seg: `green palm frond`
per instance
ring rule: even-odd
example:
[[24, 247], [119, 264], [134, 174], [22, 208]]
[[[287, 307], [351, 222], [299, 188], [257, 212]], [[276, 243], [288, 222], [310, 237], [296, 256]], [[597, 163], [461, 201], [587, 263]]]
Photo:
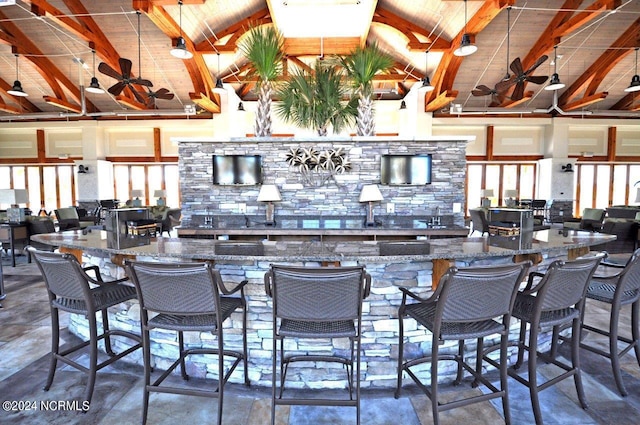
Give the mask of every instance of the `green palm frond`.
[[348, 94], [348, 90], [344, 83], [345, 76], [343, 70], [333, 61], [317, 60], [313, 72], [303, 69], [297, 69], [291, 75], [288, 81], [281, 86], [278, 91], [278, 96], [282, 101], [276, 105], [276, 113], [284, 120], [304, 128], [317, 130], [320, 135], [326, 135], [329, 125], [335, 134], [352, 125], [357, 112], [357, 99], [353, 98], [348, 101], [344, 101]]
[[381, 50], [375, 42], [364, 47], [357, 47], [350, 55], [340, 58], [341, 64], [345, 69], [355, 89], [361, 92], [361, 96], [370, 96], [372, 92], [372, 83], [376, 74], [388, 71], [392, 66], [394, 62], [392, 58]]
[[241, 52], [247, 59], [251, 65], [251, 76], [257, 76], [260, 81], [274, 81], [281, 75], [282, 71], [284, 55], [284, 40], [281, 34], [272, 26], [263, 26], [259, 27], [254, 27], [250, 29], [246, 38], [239, 47]]

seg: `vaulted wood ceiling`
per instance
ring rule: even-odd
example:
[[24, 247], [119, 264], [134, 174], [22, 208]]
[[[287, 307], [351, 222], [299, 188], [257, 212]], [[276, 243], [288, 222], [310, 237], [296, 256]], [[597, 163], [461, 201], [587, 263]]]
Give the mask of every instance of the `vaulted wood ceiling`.
[[[545, 110], [552, 114], [580, 114], [586, 111], [599, 115], [634, 116], [640, 109], [640, 94], [624, 92], [635, 73], [635, 50], [640, 44], [640, 0], [467, 0], [467, 20], [465, 24], [464, 0], [315, 0], [183, 0], [181, 20], [178, 0], [18, 0], [15, 5], [0, 7], [0, 115], [2, 121], [14, 119], [99, 118], [126, 113], [180, 115], [186, 105], [193, 105], [206, 114], [220, 112], [223, 101], [213, 90], [217, 76], [243, 100], [255, 100], [254, 83], [248, 76], [248, 66], [238, 47], [251, 25], [278, 25], [274, 6], [298, 7], [300, 21], [317, 24], [319, 17], [305, 11], [305, 7], [326, 4], [364, 14], [371, 22], [366, 32], [355, 37], [332, 37], [334, 21], [324, 22], [328, 35], [286, 39], [287, 62], [285, 72], [293, 67], [307, 66], [320, 55], [347, 54], [358, 44], [375, 41], [396, 60], [392, 71], [376, 78], [376, 96], [385, 101], [400, 101], [427, 73], [436, 89], [418, 97], [425, 111], [447, 115], [455, 103], [460, 110], [484, 114], [538, 112]], [[491, 96], [472, 96], [471, 91], [480, 84], [492, 88], [501, 81], [513, 59], [520, 58], [525, 71], [542, 55], [550, 56], [532, 75], [552, 75], [555, 45], [559, 57], [554, 67], [566, 87], [556, 93], [542, 89], [547, 85], [526, 84], [522, 100], [510, 100], [511, 89], [500, 102]], [[94, 74], [105, 89], [118, 82], [94, 69], [92, 50], [96, 50], [96, 67], [101, 61], [120, 71], [119, 58], [128, 58], [133, 62], [132, 75], [153, 81], [153, 88], [132, 84], [119, 95], [82, 93]], [[157, 99], [151, 106], [141, 103], [132, 90], [145, 93], [165, 88], [176, 95], [172, 100]], [[472, 56], [458, 57], [453, 54], [465, 30], [479, 49]], [[168, 53], [181, 35], [194, 58], [181, 61]], [[29, 97], [16, 97], [8, 93], [17, 76]], [[140, 12], [140, 45], [138, 40], [136, 11]], [[86, 109], [82, 108], [84, 94]]]

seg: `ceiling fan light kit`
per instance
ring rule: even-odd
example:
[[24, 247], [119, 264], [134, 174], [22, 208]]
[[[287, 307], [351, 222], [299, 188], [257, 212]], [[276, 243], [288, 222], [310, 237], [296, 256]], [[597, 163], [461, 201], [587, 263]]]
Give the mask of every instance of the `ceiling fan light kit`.
[[16, 79], [11, 89], [7, 91], [8, 94], [19, 97], [27, 97], [28, 95], [23, 89], [20, 81], [19, 80], [18, 56], [17, 54], [15, 55], [16, 59]]

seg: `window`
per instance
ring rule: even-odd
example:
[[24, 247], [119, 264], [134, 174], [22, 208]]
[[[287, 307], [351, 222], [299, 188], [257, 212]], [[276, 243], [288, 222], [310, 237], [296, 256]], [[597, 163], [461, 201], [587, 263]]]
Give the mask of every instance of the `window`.
[[162, 163], [142, 164], [138, 163], [130, 164], [119, 163], [114, 166], [114, 187], [115, 197], [123, 204], [128, 200], [132, 199], [132, 190], [140, 190], [147, 195], [140, 198], [142, 205], [153, 205], [158, 201], [154, 196], [154, 191], [162, 189], [166, 190], [167, 195], [166, 200], [166, 205], [177, 208], [180, 204], [179, 181], [179, 176], [178, 165], [173, 163]]
[[494, 195], [491, 199], [491, 206], [505, 205], [505, 191], [516, 189], [518, 192], [518, 199], [534, 199], [536, 184], [536, 163], [507, 163], [509, 164], [493, 163], [467, 162], [467, 186], [466, 191], [467, 209], [481, 206], [482, 192], [483, 189], [492, 189]]

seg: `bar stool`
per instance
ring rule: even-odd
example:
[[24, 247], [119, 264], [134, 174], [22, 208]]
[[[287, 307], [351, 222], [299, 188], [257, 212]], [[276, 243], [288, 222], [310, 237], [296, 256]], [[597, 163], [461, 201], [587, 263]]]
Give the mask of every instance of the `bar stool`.
[[[400, 396], [404, 371], [431, 400], [434, 424], [438, 425], [440, 412], [463, 406], [496, 398], [501, 398], [506, 423], [510, 423], [510, 416], [507, 381], [507, 354], [509, 327], [511, 311], [519, 285], [530, 265], [529, 261], [502, 266], [459, 268], [451, 267], [442, 277], [433, 295], [426, 300], [405, 288], [400, 288], [403, 296], [398, 312], [399, 328], [399, 348], [396, 391], [395, 398]], [[457, 365], [457, 374], [454, 384], [460, 384], [465, 370], [474, 377], [474, 384], [482, 383], [491, 391], [487, 394], [483, 394], [444, 403], [439, 400], [438, 381], [438, 361], [455, 361]], [[432, 333], [431, 350], [430, 355], [404, 360], [404, 318], [412, 318]], [[500, 388], [496, 387], [482, 375], [483, 360], [500, 370]], [[477, 346], [475, 368], [464, 361], [465, 339], [476, 339]], [[428, 388], [411, 368], [426, 362], [430, 362], [431, 383]], [[440, 353], [440, 344], [448, 340], [458, 341], [458, 354], [448, 354]], [[485, 351], [483, 344], [485, 336], [500, 334], [500, 345]], [[500, 352], [499, 363], [489, 358], [488, 353], [499, 348]], [[418, 302], [408, 303], [410, 299]]]
[[[73, 255], [39, 251], [30, 246], [29, 253], [35, 260], [43, 276], [48, 293], [52, 324], [52, 344], [49, 375], [44, 390], [49, 390], [53, 381], [58, 360], [84, 372], [89, 375], [84, 400], [90, 404], [93, 393], [97, 371], [140, 348], [141, 344], [140, 336], [125, 331], [109, 329], [108, 308], [136, 298], [135, 287], [123, 284], [128, 278], [104, 282], [97, 266], [83, 267]], [[60, 352], [59, 337], [59, 310], [86, 316], [89, 323], [90, 339]], [[132, 347], [118, 354], [113, 353], [110, 338], [114, 335], [124, 336], [136, 342]], [[90, 364], [88, 368], [69, 358], [70, 355], [90, 345]], [[104, 340], [105, 350], [110, 358], [98, 364], [98, 340]], [[99, 333], [96, 318], [98, 312], [102, 313], [102, 334]], [[91, 270], [95, 275], [95, 279], [86, 272]]]
[[[587, 405], [582, 385], [579, 356], [580, 325], [588, 282], [605, 254], [569, 261], [554, 261], [544, 274], [537, 272], [530, 273], [526, 287], [517, 295], [512, 315], [520, 320], [520, 329], [517, 360], [513, 367], [508, 369], [509, 375], [529, 388], [532, 406], [536, 424], [543, 424], [538, 393], [560, 381], [573, 376], [576, 389], [581, 406], [586, 409]], [[555, 349], [548, 355], [538, 351], [538, 336], [542, 328], [553, 328], [553, 335], [558, 335], [558, 330], [571, 324], [571, 364], [567, 364], [555, 357]], [[562, 373], [540, 384], [537, 380], [537, 365], [538, 357], [565, 370]], [[517, 372], [524, 360], [524, 352], [528, 353], [528, 378], [523, 377]], [[527, 324], [529, 324], [529, 335], [527, 341]]]
[[[218, 398], [217, 417], [217, 425], [222, 423], [224, 387], [234, 370], [242, 362], [244, 369], [244, 385], [249, 385], [247, 358], [247, 306], [244, 291], [247, 279], [230, 290], [225, 286], [218, 271], [209, 263], [174, 263], [126, 262], [125, 267], [135, 286], [140, 304], [145, 381], [143, 401], [142, 424], [147, 422], [149, 398], [151, 392], [167, 393]], [[163, 381], [179, 366], [183, 380], [188, 380], [185, 361], [188, 355], [212, 354], [217, 356], [218, 376], [218, 386], [213, 390], [204, 390], [178, 386], [162, 385]], [[177, 332], [179, 348], [179, 357], [167, 370], [152, 383], [151, 378], [151, 350], [150, 331], [155, 329], [173, 330]], [[239, 309], [242, 314], [242, 351], [225, 350], [224, 343], [223, 322]], [[196, 348], [184, 349], [184, 331], [210, 332], [217, 337], [217, 348]], [[225, 372], [225, 360], [230, 357], [234, 359]]]
[[[275, 406], [280, 405], [351, 406], [356, 407], [356, 423], [360, 424], [360, 373], [362, 301], [369, 295], [371, 279], [362, 266], [348, 267], [306, 267], [271, 265], [270, 269], [265, 275], [265, 288], [267, 295], [273, 298], [273, 331], [272, 396], [271, 423], [275, 425]], [[283, 398], [287, 370], [291, 363], [301, 361], [336, 362], [344, 365], [347, 371], [347, 380], [349, 392], [349, 399], [311, 398]], [[348, 338], [350, 342], [350, 357], [344, 357], [334, 353], [325, 355], [299, 354], [284, 356], [284, 340], [288, 338], [304, 339], [333, 338]], [[280, 361], [279, 374], [279, 390], [277, 383], [277, 361], [278, 357]], [[275, 348], [279, 340], [279, 351]]]
[[[609, 337], [609, 352], [605, 351], [593, 345], [588, 344], [586, 340], [581, 341], [580, 347], [610, 359], [614, 377], [617, 387], [623, 397], [628, 394], [623, 382], [620, 366], [620, 358], [634, 348], [637, 362], [640, 366], [640, 331], [639, 326], [640, 314], [640, 249], [637, 249], [624, 266], [611, 263], [601, 263], [605, 267], [622, 269], [619, 273], [608, 276], [594, 275], [589, 285], [586, 296], [587, 298], [611, 305], [609, 329], [603, 329], [583, 323], [581, 328]], [[620, 335], [618, 329], [620, 312], [622, 307], [631, 304], [631, 328], [632, 334], [631, 338]], [[625, 344], [622, 350], [617, 349], [619, 341]]]

